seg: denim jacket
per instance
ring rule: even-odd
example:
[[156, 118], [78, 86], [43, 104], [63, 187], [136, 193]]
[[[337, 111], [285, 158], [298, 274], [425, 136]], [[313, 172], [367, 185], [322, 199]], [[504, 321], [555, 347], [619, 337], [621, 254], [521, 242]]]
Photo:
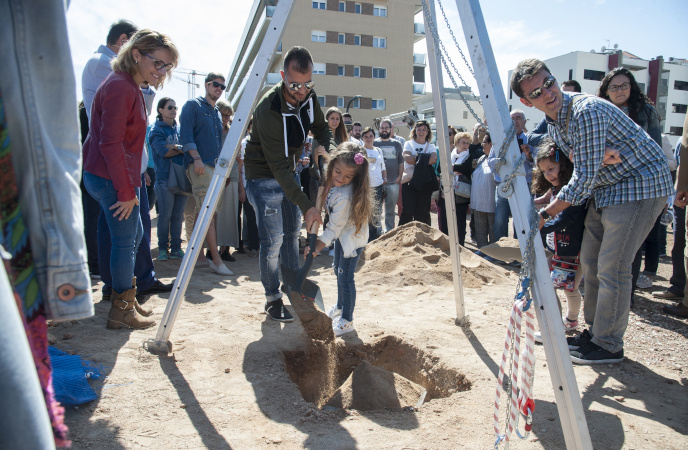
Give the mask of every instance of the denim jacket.
[[[20, 1], [0, 2], [0, 81], [13, 152], [12, 156], [23, 215], [29, 230], [33, 258], [40, 290], [45, 301], [47, 318], [54, 320], [66, 320], [86, 318], [94, 314], [90, 280], [87, 266], [80, 187], [81, 161], [78, 132], [75, 78], [69, 50], [63, 2], [53, 2], [42, 5]], [[54, 45], [59, 41], [66, 45]]]
[[167, 144], [179, 145], [179, 128], [175, 122], [173, 127], [162, 120], [157, 120], [150, 132], [149, 137], [150, 145], [152, 152], [152, 158], [155, 164], [156, 182], [164, 182], [166, 185], [169, 175], [170, 161], [182, 166], [184, 157], [181, 153], [170, 158], [164, 156], [168, 151]]
[[350, 215], [353, 192], [351, 184], [339, 187], [332, 187], [328, 193], [325, 205], [329, 214], [329, 220], [322, 233], [318, 238], [322, 242], [329, 246], [334, 239], [339, 239], [345, 258], [350, 258], [356, 256], [356, 250], [363, 247], [367, 244], [369, 235], [369, 229], [366, 223], [363, 225], [358, 233], [356, 233], [356, 228], [354, 223], [350, 219]]

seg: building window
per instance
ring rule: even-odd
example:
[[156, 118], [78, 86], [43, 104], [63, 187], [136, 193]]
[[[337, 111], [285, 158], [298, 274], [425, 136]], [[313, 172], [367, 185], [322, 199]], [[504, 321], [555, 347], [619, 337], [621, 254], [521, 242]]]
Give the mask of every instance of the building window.
[[375, 68], [375, 66], [372, 70], [372, 78], [385, 79], [386, 77], [386, 69], [384, 68]]
[[338, 43], [341, 44], [345, 44], [345, 35], [346, 34], [340, 33], [338, 35]]
[[468, 119], [468, 111], [463, 111], [463, 118], [464, 120]]
[[325, 10], [326, 8], [326, 2], [318, 1], [313, 1], [312, 4], [312, 8], [315, 9], [320, 9]]
[[380, 48], [386, 48], [386, 38], [380, 37], [373, 37], [373, 47]]
[[326, 72], [326, 64], [324, 63], [314, 63], [313, 66], [313, 74], [325, 74]]
[[354, 38], [354, 45], [359, 46], [361, 45], [361, 36], [359, 35], [355, 35]]
[[353, 76], [356, 77], [360, 77], [360, 68], [359, 66], [355, 66], [353, 72]]
[[339, 4], [339, 11], [342, 12], [346, 12], [346, 5], [345, 1], [340, 1]]
[[353, 11], [357, 14], [362, 14], [362, 7], [360, 3], [356, 3], [355, 6], [355, 11]]
[[670, 129], [670, 134], [675, 135], [682, 136], [683, 132], [683, 127], [679, 127], [671, 126]]
[[688, 91], [688, 82], [685, 81], [675, 80], [674, 84], [674, 88], [675, 90], [679, 90]]
[[573, 69], [570, 69], [568, 73], [568, 80], [573, 80]]
[[604, 77], [606, 72], [600, 71], [584, 69], [584, 79], [586, 80], [601, 81]]
[[338, 66], [338, 70], [337, 72], [338, 76], [344, 76], [345, 74], [345, 67], [343, 66]]
[[340, 108], [344, 108], [344, 97], [337, 97], [337, 107]]
[[354, 98], [352, 102], [352, 105], [354, 109], [360, 109], [360, 98]]
[[672, 104], [672, 113], [676, 113], [685, 114], [688, 110], [688, 105], [682, 104]]
[[321, 107], [326, 106], [325, 103], [326, 96], [317, 96], [318, 101]]
[[387, 17], [387, 7], [381, 6], [374, 6], [373, 14], [374, 16]]
[[314, 42], [326, 42], [326, 32], [324, 31], [317, 31], [313, 30], [311, 34], [311, 40]]
[[373, 99], [371, 108], [375, 110], [384, 110], [385, 108], [385, 100], [383, 99]]

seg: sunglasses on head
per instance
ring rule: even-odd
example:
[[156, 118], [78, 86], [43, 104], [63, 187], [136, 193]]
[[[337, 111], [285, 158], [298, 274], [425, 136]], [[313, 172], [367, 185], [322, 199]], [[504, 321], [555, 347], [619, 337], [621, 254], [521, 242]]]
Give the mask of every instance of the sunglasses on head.
[[174, 111], [178, 110], [178, 107], [173, 105], [167, 105], [166, 109], [171, 111], [172, 110], [176, 110]]
[[208, 84], [212, 84], [214, 88], [220, 87], [222, 91], [226, 89], [226, 86], [223, 84], [216, 81], [211, 81], [213, 82], [208, 82]]
[[302, 83], [298, 83], [292, 82], [294, 83], [288, 83], [288, 86], [291, 91], [297, 91], [301, 89], [304, 86], [306, 90], [310, 90], [314, 87], [315, 83], [314, 81], [310, 81], [308, 82]]
[[139, 52], [142, 54], [152, 60], [155, 69], [161, 71], [167, 71], [171, 69], [172, 69], [173, 65], [172, 63], [165, 63], [164, 61], [156, 59], [146, 53], [142, 52]]
[[527, 95], [527, 99], [534, 100], [540, 97], [542, 94], [543, 89], [550, 89], [556, 82], [556, 80], [554, 76], [550, 76], [550, 77], [546, 79], [541, 87], [537, 88]]

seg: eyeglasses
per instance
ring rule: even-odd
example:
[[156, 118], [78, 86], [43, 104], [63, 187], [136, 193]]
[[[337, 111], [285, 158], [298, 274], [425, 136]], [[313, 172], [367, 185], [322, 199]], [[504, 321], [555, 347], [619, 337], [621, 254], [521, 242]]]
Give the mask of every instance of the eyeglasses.
[[165, 63], [164, 61], [156, 59], [146, 53], [142, 52], [139, 52], [153, 61], [153, 64], [156, 70], [161, 71], [168, 71], [173, 68], [173, 63]]
[[382, 126], [378, 129], [381, 131], [390, 131], [391, 129], [390, 127], [386, 126]]
[[550, 77], [546, 79], [541, 87], [537, 88], [527, 95], [527, 99], [534, 100], [540, 97], [542, 93], [543, 89], [550, 89], [556, 82], [556, 80], [554, 76], [550, 76]]
[[178, 107], [177, 106], [169, 105], [166, 108], [166, 109], [171, 111], [172, 110], [176, 110], [174, 111], [178, 110]]
[[306, 90], [310, 90], [314, 87], [315, 83], [314, 81], [308, 81], [310, 82], [300, 83], [289, 83], [287, 84], [290, 90], [293, 91], [299, 91], [304, 86]]
[[620, 85], [611, 85], [608, 87], [608, 91], [611, 92], [615, 92], [619, 90], [626, 90], [630, 89], [631, 86], [629, 82], [625, 82]]
[[227, 87], [223, 84], [216, 81], [211, 81], [213, 82], [209, 82], [206, 84], [212, 84], [214, 88], [220, 87], [223, 92], [226, 88]]
[[227, 118], [231, 118], [232, 116], [232, 114], [222, 114], [221, 113], [222, 117]]
[[524, 121], [526, 120], [525, 117], [522, 117], [517, 115], [517, 116], [512, 117], [512, 120], [515, 121]]

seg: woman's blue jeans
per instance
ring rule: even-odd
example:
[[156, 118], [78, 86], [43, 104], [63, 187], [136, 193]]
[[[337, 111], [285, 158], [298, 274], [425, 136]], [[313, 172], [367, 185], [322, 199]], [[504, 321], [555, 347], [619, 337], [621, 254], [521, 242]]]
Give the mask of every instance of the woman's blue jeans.
[[[111, 242], [110, 265], [112, 280], [112, 288], [117, 292], [121, 293], [131, 288], [134, 274], [135, 255], [143, 234], [143, 228], [140, 216], [140, 209], [138, 205], [134, 207], [128, 219], [120, 220], [112, 216], [114, 212], [108, 209], [119, 200], [111, 180], [106, 179], [84, 171], [84, 183], [89, 193], [100, 204], [110, 232]], [[136, 194], [139, 198], [139, 188], [136, 188]]]
[[342, 309], [342, 317], [346, 320], [353, 321], [353, 312], [356, 300], [356, 291], [354, 275], [363, 247], [356, 250], [356, 256], [349, 258], [343, 256], [343, 250], [339, 240], [335, 240], [334, 259], [333, 263], [334, 269], [337, 279], [337, 285], [338, 293], [337, 308]]
[[169, 245], [171, 251], [176, 251], [181, 250], [181, 234], [184, 211], [189, 197], [187, 196], [174, 194], [167, 189], [167, 180], [157, 180], [154, 186], [159, 212], [157, 227], [158, 233], [158, 246], [160, 251], [167, 250]]

